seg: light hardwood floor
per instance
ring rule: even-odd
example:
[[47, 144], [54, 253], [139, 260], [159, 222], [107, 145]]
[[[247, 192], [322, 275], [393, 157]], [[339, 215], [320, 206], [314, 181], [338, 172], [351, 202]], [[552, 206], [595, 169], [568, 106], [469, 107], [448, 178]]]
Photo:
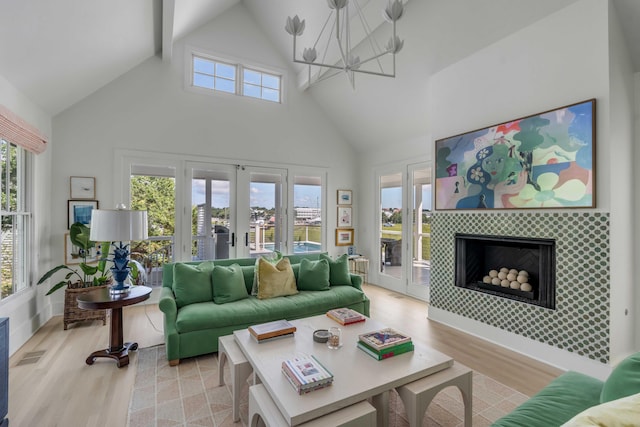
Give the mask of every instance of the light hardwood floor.
[[[130, 366], [118, 369], [113, 360], [100, 358], [91, 366], [85, 364], [85, 359], [91, 352], [106, 347], [109, 339], [109, 326], [96, 322], [72, 325], [67, 331], [63, 330], [62, 317], [55, 317], [45, 325], [20, 349], [10, 358], [9, 417], [11, 426], [83, 426], [125, 426], [130, 396], [136, 373], [136, 353], [132, 352]], [[364, 290], [371, 299], [371, 317], [421, 339], [464, 364], [525, 394], [532, 395], [561, 373], [559, 370], [427, 319], [427, 303], [371, 285], [364, 285]], [[163, 343], [162, 315], [156, 304], [130, 306], [124, 309], [124, 341], [136, 340], [142, 348]], [[44, 352], [39, 359], [28, 357], [36, 352]]]

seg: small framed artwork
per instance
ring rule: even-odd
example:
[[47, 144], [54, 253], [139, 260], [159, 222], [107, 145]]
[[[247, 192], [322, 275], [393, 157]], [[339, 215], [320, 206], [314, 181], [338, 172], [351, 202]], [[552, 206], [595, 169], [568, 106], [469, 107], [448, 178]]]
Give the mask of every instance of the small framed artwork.
[[352, 227], [352, 207], [338, 206], [337, 209], [337, 227]]
[[336, 229], [336, 246], [349, 246], [353, 245], [354, 241], [354, 229], [352, 228], [350, 229]]
[[95, 177], [88, 177], [70, 176], [70, 199], [87, 199], [91, 200], [96, 198], [95, 187]]
[[[65, 249], [65, 265], [80, 264], [83, 260], [83, 249], [79, 247], [72, 244], [69, 233], [65, 233], [65, 239], [64, 243]], [[97, 249], [98, 248], [94, 247], [89, 249], [86, 255], [86, 263], [94, 262], [98, 261], [98, 256]]]
[[68, 230], [71, 225], [77, 222], [81, 223], [85, 225], [89, 226], [91, 221], [92, 212], [94, 209], [98, 209], [99, 205], [97, 200], [68, 200]]
[[352, 190], [337, 190], [337, 204], [340, 205], [351, 205], [352, 203]]

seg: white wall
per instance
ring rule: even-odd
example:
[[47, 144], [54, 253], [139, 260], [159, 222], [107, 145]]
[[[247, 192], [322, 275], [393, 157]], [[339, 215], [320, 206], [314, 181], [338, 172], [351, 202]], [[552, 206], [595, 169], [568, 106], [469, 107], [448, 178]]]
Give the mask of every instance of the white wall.
[[[101, 207], [109, 207], [120, 201], [114, 199], [114, 153], [115, 149], [145, 150], [235, 160], [245, 165], [251, 162], [318, 166], [328, 168], [327, 233], [328, 247], [331, 252], [345, 251], [334, 247], [333, 231], [336, 223], [335, 195], [338, 188], [352, 188], [355, 181], [354, 165], [356, 161], [353, 150], [335, 130], [307, 93], [299, 93], [290, 73], [285, 78], [285, 99], [282, 105], [224, 94], [213, 96], [187, 91], [184, 87], [184, 59], [187, 46], [258, 65], [288, 71], [289, 62], [279, 56], [261, 32], [243, 5], [239, 5], [175, 43], [172, 63], [163, 62], [159, 57], [153, 57], [54, 118], [53, 129], [56, 146], [53, 159], [52, 233], [56, 251], [61, 252], [63, 235], [66, 230], [66, 201], [68, 197], [68, 179], [70, 175], [97, 176], [97, 196]], [[62, 302], [62, 294], [57, 301]]]
[[[33, 163], [35, 170], [33, 186], [34, 190], [31, 194], [33, 205], [33, 219], [34, 223], [33, 248], [29, 255], [33, 273], [32, 279], [32, 287], [0, 302], [0, 317], [10, 317], [10, 354], [12, 354], [30, 338], [32, 334], [50, 318], [51, 308], [48, 298], [44, 296], [46, 289], [36, 287], [35, 284], [41, 271], [46, 271], [42, 266], [47, 263], [49, 256], [49, 236], [50, 232], [49, 211], [51, 200], [51, 185], [50, 181], [52, 150], [52, 141], [45, 152], [36, 156]], [[40, 107], [8, 82], [4, 77], [0, 75], [0, 103], [34, 126], [44, 135], [51, 136], [51, 117]]]
[[620, 277], [633, 277], [635, 273], [634, 264], [636, 243], [630, 238], [635, 232], [634, 210], [635, 199], [634, 180], [630, 179], [634, 174], [634, 151], [634, 89], [633, 66], [613, 3], [609, 3], [609, 16], [610, 116], [609, 138], [597, 142], [606, 144], [611, 155], [610, 198], [611, 225], [610, 240], [611, 245], [610, 328], [610, 360], [613, 365], [640, 347], [640, 341], [636, 341], [636, 333], [638, 322], [638, 315], [634, 302], [639, 296], [633, 283], [620, 284]]
[[[630, 152], [632, 145], [631, 135], [632, 121], [630, 109], [634, 103], [624, 95], [632, 92], [631, 70], [616, 18], [609, 21], [608, 1], [582, 0], [476, 53], [433, 76], [430, 83], [432, 136], [434, 140], [591, 98], [597, 98], [596, 165], [597, 210], [611, 212], [612, 222], [611, 245], [611, 272], [631, 275], [633, 246], [629, 231], [633, 226], [631, 217], [633, 184], [628, 178], [632, 173]], [[630, 308], [633, 282], [616, 280], [612, 279], [612, 326], [610, 356], [613, 363], [634, 348], [632, 316], [624, 316], [624, 309]], [[541, 346], [538, 353], [542, 359], [567, 369], [577, 361], [568, 354], [552, 354]], [[475, 325], [475, 333], [511, 347], [518, 338], [502, 334], [495, 336], [495, 331]], [[464, 328], [462, 320], [434, 311], [429, 313], [430, 318]], [[585, 360], [584, 369], [591, 369], [592, 365]]]

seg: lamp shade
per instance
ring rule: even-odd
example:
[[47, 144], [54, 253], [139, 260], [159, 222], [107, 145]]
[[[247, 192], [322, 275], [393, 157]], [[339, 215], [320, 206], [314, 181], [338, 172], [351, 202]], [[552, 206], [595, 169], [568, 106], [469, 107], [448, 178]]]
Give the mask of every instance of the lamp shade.
[[119, 241], [144, 240], [148, 238], [147, 211], [118, 209], [119, 210], [93, 210], [90, 227], [90, 241]]

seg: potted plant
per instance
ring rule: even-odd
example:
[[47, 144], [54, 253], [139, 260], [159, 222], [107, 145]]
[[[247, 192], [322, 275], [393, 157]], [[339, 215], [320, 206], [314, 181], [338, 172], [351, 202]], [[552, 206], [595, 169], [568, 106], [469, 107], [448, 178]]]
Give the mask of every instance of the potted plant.
[[96, 248], [96, 243], [89, 240], [90, 228], [80, 223], [74, 223], [70, 228], [70, 240], [73, 245], [78, 248], [78, 255], [82, 260], [76, 269], [64, 264], [55, 267], [45, 273], [38, 282], [38, 286], [60, 271], [66, 271], [64, 279], [53, 285], [46, 295], [49, 295], [61, 288], [65, 288], [64, 316], [63, 321], [65, 331], [70, 323], [89, 320], [102, 320], [104, 325], [106, 321], [106, 310], [82, 310], [77, 305], [77, 298], [81, 293], [85, 293], [97, 287], [107, 286], [112, 280], [106, 267], [107, 263], [106, 256], [109, 252], [110, 242], [100, 242], [100, 253], [105, 255], [94, 265], [87, 264], [87, 256], [92, 248]]

